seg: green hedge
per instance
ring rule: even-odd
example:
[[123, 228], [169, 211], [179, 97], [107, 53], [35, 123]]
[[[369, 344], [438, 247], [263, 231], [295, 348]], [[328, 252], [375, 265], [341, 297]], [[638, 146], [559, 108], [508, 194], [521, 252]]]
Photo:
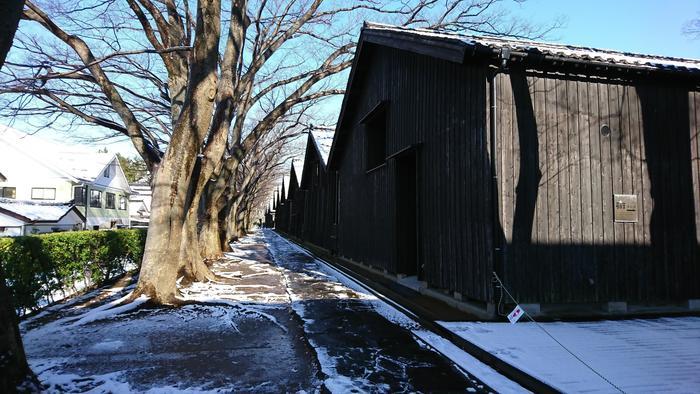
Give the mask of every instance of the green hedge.
[[28, 310], [35, 310], [48, 302], [54, 301], [52, 295], [62, 292], [71, 292], [84, 285], [100, 285], [105, 281], [125, 272], [129, 265], [139, 265], [142, 258], [146, 236], [146, 231], [142, 229], [121, 229], [123, 230], [65, 232], [9, 238], [0, 238], [0, 263], [17, 310], [21, 313]]

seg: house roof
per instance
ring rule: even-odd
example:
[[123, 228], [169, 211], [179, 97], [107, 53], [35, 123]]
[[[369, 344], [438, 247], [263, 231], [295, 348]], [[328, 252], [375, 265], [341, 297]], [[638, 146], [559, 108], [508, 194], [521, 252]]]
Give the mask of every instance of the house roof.
[[[313, 176], [313, 172], [310, 166], [317, 162], [319, 163], [322, 170], [326, 172], [326, 163], [330, 149], [330, 142], [333, 140], [328, 140], [329, 135], [332, 139], [332, 135], [325, 131], [326, 137], [325, 135], [326, 140], [319, 141], [318, 137], [313, 133], [309, 133], [303, 161], [302, 169], [300, 177], [299, 186], [304, 189], [308, 188], [309, 183], [309, 179]], [[291, 171], [294, 172], [294, 167]]]
[[700, 60], [665, 56], [649, 55], [586, 47], [483, 35], [479, 36], [440, 32], [428, 29], [402, 27], [378, 23], [366, 22], [362, 29], [350, 73], [327, 163], [328, 167], [334, 167], [345, 136], [344, 120], [352, 92], [353, 82], [363, 55], [363, 49], [366, 43], [398, 49], [457, 63], [464, 63], [467, 58], [480, 56], [499, 63], [503, 58], [525, 62], [535, 68], [548, 66], [559, 67], [566, 65], [577, 67], [578, 72], [599, 73], [611, 69], [642, 75], [657, 73], [688, 76], [697, 79], [700, 75]]
[[5, 182], [7, 179], [0, 171], [0, 182]]
[[323, 165], [326, 165], [331, 148], [335, 130], [319, 130], [317, 129], [310, 133], [311, 139], [313, 142], [315, 148], [318, 153]]
[[112, 153], [99, 153], [87, 147], [75, 145], [68, 145], [58, 142], [48, 140], [35, 135], [23, 133], [9, 127], [0, 125], [0, 141], [9, 145], [74, 181], [92, 182], [104, 171], [105, 167], [115, 159], [116, 155]]
[[532, 55], [540, 57], [545, 56], [563, 61], [568, 60], [576, 62], [593, 62], [601, 65], [620, 66], [626, 66], [640, 69], [700, 73], [700, 60], [675, 57], [643, 54], [587, 47], [484, 35], [479, 36], [439, 32], [433, 30], [417, 28], [409, 28], [369, 22], [363, 27], [363, 33], [375, 36], [371, 41], [391, 46], [380, 37], [396, 39], [402, 37], [420, 41], [433, 46], [438, 46], [442, 45], [449, 49], [449, 44], [455, 44], [464, 48], [466, 53], [472, 50], [489, 50], [495, 53], [499, 53], [505, 49], [510, 50], [511, 55], [527, 56]]
[[[8, 215], [27, 222], [54, 222], [60, 220], [72, 210], [75, 206], [69, 203], [58, 203], [31, 201], [26, 201], [3, 198], [0, 198], [0, 213], [4, 213]], [[83, 219], [83, 215], [76, 209], [75, 212]]]

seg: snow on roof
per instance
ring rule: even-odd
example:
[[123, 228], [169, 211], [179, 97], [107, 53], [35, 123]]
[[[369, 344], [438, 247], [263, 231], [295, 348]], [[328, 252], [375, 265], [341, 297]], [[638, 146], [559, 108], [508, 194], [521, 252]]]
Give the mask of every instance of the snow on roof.
[[324, 165], [326, 164], [329, 156], [330, 152], [335, 131], [333, 130], [327, 130], [315, 129], [312, 133], [314, 138], [312, 139], [315, 141], [316, 147], [319, 152]]
[[84, 181], [93, 181], [101, 174], [104, 169], [116, 156], [112, 153], [99, 153], [90, 148], [77, 145], [69, 145], [24, 133], [6, 126], [0, 125], [0, 140], [54, 169], [76, 179]]
[[0, 198], [0, 209], [6, 210], [28, 219], [31, 221], [58, 221], [72, 209], [74, 205], [66, 203], [27, 201], [17, 200], [5, 198]]
[[400, 27], [386, 24], [368, 22], [364, 25], [366, 30], [399, 32], [426, 37], [442, 39], [458, 40], [471, 47], [484, 46], [495, 50], [508, 49], [517, 52], [524, 52], [530, 54], [539, 54], [572, 59], [579, 61], [590, 61], [614, 65], [631, 66], [644, 69], [700, 72], [700, 60], [674, 57], [642, 54], [570, 45], [516, 39], [484, 35], [478, 36], [450, 33], [444, 33], [429, 29]]

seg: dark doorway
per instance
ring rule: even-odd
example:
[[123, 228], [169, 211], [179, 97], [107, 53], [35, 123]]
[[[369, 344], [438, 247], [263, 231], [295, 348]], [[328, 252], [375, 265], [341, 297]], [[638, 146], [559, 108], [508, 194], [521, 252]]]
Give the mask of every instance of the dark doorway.
[[397, 273], [409, 276], [417, 276], [422, 279], [422, 270], [420, 266], [418, 257], [419, 249], [417, 210], [418, 197], [417, 192], [417, 159], [416, 150], [412, 149], [396, 157], [396, 223]]

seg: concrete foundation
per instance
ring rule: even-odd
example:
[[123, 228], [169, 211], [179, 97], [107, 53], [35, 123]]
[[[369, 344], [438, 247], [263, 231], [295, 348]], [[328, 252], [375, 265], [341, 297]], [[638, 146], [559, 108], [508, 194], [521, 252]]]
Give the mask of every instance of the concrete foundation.
[[608, 302], [605, 307], [606, 312], [613, 313], [626, 313], [628, 309], [627, 306], [627, 302], [618, 301], [616, 302]]

